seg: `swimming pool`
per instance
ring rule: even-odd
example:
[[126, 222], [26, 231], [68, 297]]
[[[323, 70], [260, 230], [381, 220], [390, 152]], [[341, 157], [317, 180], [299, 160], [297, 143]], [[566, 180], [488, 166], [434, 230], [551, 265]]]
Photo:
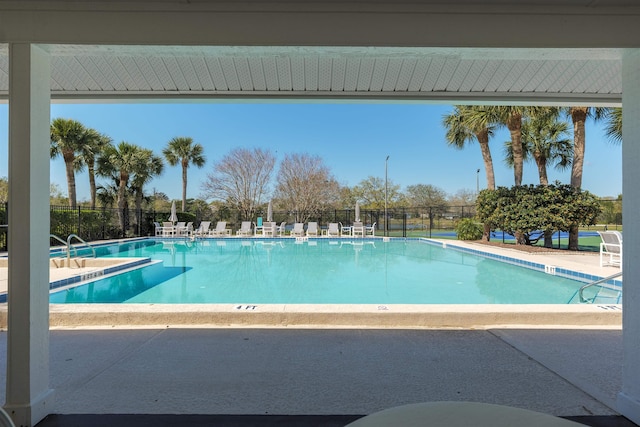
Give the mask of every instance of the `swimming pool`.
[[392, 240], [387, 242], [377, 239], [318, 239], [298, 242], [292, 239], [227, 239], [196, 241], [151, 239], [123, 245], [99, 248], [98, 253], [104, 257], [148, 257], [161, 262], [52, 293], [50, 299], [51, 303], [150, 303], [159, 304], [210, 303], [252, 304], [565, 304], [576, 302], [576, 294], [582, 282], [552, 275], [419, 240]]

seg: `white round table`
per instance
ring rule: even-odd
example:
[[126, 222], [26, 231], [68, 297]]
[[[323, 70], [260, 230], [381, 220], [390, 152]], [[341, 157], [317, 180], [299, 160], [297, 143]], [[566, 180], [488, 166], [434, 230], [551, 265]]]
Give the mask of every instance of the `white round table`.
[[584, 425], [578, 423], [546, 414], [523, 409], [499, 405], [474, 402], [428, 402], [399, 406], [374, 413], [359, 419], [347, 425], [346, 427], [419, 427], [427, 426], [434, 427], [515, 427], [576, 427]]

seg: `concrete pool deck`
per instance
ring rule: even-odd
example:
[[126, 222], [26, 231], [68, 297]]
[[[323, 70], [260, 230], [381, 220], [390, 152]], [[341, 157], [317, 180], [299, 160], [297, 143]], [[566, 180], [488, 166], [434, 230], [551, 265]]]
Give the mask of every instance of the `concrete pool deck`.
[[[50, 309], [50, 327], [74, 327], [153, 326], [244, 327], [350, 328], [451, 328], [470, 329], [540, 327], [620, 328], [622, 323], [621, 304], [546, 304], [424, 305], [401, 304], [379, 305], [372, 304], [350, 305], [304, 304], [263, 304], [255, 305], [249, 304], [51, 304]], [[458, 247], [485, 252], [565, 269], [604, 278], [620, 271], [618, 267], [599, 267], [599, 254], [584, 252], [560, 254], [556, 252], [548, 253], [531, 253], [461, 241], [432, 239], [445, 244], [449, 247]], [[51, 272], [51, 281], [58, 280], [66, 274], [78, 274], [78, 269], [54, 268]], [[6, 328], [6, 304], [0, 304], [0, 328]], [[6, 268], [0, 268], [0, 285], [6, 272]], [[95, 267], [86, 267], [86, 273], [90, 275]]]
[[[362, 416], [399, 405], [432, 401], [470, 401], [506, 405], [566, 417], [590, 426], [627, 427], [635, 425], [616, 413], [616, 396], [622, 385], [622, 339], [620, 306], [600, 308], [592, 305], [524, 306], [462, 306], [431, 306], [426, 315], [415, 313], [416, 307], [350, 307], [340, 314], [336, 306], [302, 307], [201, 306], [141, 305], [60, 305], [52, 305], [50, 341], [51, 385], [56, 391], [54, 414], [40, 423], [41, 427], [135, 425], [205, 426], [343, 426]], [[482, 246], [484, 250], [603, 276], [611, 275], [620, 269], [598, 266], [598, 254], [531, 254]], [[0, 385], [5, 383], [6, 332], [0, 332]], [[460, 244], [475, 248], [475, 244], [447, 241], [449, 245]], [[449, 320], [435, 324], [437, 316]], [[378, 323], [382, 317], [394, 321]], [[0, 388], [0, 399], [4, 399], [4, 388]]]
[[[361, 416], [404, 404], [434, 401], [470, 401], [512, 406], [564, 417], [578, 417], [576, 421], [595, 426], [634, 426], [616, 413], [616, 396], [622, 384], [622, 334], [621, 330], [499, 329], [477, 331], [467, 330], [286, 329], [188, 328], [130, 329], [103, 329], [52, 330], [50, 334], [50, 385], [56, 392], [53, 414], [61, 414], [43, 422], [42, 426], [170, 425], [175, 426], [343, 426]], [[5, 382], [6, 333], [0, 331], [0, 385]], [[4, 389], [0, 387], [0, 399], [4, 400]]]

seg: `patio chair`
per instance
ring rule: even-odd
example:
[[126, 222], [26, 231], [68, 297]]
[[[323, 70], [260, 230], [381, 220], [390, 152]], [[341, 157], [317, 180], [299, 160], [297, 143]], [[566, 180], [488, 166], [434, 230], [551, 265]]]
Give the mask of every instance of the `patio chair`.
[[231, 231], [231, 230], [226, 228], [226, 221], [218, 221], [215, 228], [214, 229], [209, 231], [209, 235], [211, 236], [218, 237], [222, 237], [229, 236]]
[[251, 235], [252, 231], [252, 225], [251, 221], [242, 221], [241, 226], [239, 230], [237, 230], [236, 235], [238, 236], [242, 236], [247, 237]]
[[308, 222], [307, 226], [306, 235], [307, 237], [314, 236], [318, 237], [318, 223], [316, 222]]
[[162, 229], [162, 236], [165, 237], [173, 237], [175, 234], [176, 228], [173, 224], [172, 222], [163, 222]]
[[270, 237], [275, 237], [275, 236], [277, 225], [275, 222], [264, 222], [263, 224], [262, 231], [262, 235], [265, 237], [269, 236]]
[[209, 221], [202, 221], [199, 226], [195, 231], [194, 234], [197, 236], [201, 237], [208, 236], [210, 230], [209, 230], [211, 222]]
[[617, 231], [603, 231], [598, 233], [603, 241], [600, 244], [600, 266], [609, 265], [622, 267], [622, 234]]
[[281, 237], [285, 234], [286, 230], [286, 221], [283, 221], [277, 228], [277, 232], [280, 237]]
[[374, 222], [371, 226], [366, 226], [365, 229], [365, 235], [368, 236], [375, 236], [376, 224], [378, 223]]
[[161, 236], [162, 234], [162, 226], [157, 222], [153, 222], [155, 230], [155, 236]]
[[353, 237], [358, 237], [356, 236], [364, 237], [364, 228], [365, 228], [362, 222], [354, 222], [351, 229], [351, 233]]
[[353, 227], [344, 225], [340, 222], [339, 224], [340, 230], [340, 235], [343, 236], [352, 236], [352, 228]]
[[291, 236], [299, 237], [303, 237], [305, 234], [304, 228], [304, 224], [296, 222], [291, 232]]
[[329, 223], [326, 232], [327, 237], [339, 237], [340, 235], [339, 224], [337, 223]]

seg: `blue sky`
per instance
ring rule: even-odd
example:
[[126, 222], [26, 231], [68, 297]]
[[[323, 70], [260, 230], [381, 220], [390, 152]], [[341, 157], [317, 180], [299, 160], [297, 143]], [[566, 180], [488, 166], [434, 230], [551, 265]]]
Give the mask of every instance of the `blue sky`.
[[[287, 153], [305, 153], [321, 156], [340, 184], [353, 186], [369, 176], [385, 177], [385, 158], [389, 154], [388, 175], [390, 181], [404, 188], [413, 184], [432, 184], [451, 194], [463, 189], [476, 191], [476, 169], [481, 168], [479, 184], [481, 189], [486, 186], [485, 173], [479, 148], [476, 142], [461, 151], [446, 145], [441, 118], [452, 110], [452, 106], [410, 103], [214, 103], [181, 104], [158, 103], [148, 104], [56, 104], [51, 105], [51, 117], [71, 118], [110, 136], [116, 142], [125, 141], [152, 149], [159, 155], [170, 139], [177, 136], [188, 136], [203, 145], [207, 162], [201, 170], [190, 166], [187, 197], [201, 196], [201, 183], [212, 170], [214, 163], [235, 147], [271, 149], [279, 160]], [[616, 196], [622, 192], [621, 146], [608, 142], [599, 124], [588, 122], [587, 127], [587, 141], [583, 187], [599, 196]], [[181, 171], [179, 166], [173, 167], [166, 165], [164, 173], [148, 185], [147, 192], [162, 191], [172, 199], [181, 199]], [[497, 185], [509, 186], [513, 185], [513, 171], [504, 165], [502, 145], [510, 137], [503, 129], [491, 142]], [[0, 176], [8, 176], [7, 163], [7, 104], [0, 107]], [[63, 161], [58, 159], [51, 162], [51, 181], [58, 184], [65, 195], [67, 190]], [[88, 200], [88, 179], [85, 172], [76, 177], [78, 200]], [[525, 167], [523, 183], [538, 183], [535, 165], [529, 162]], [[549, 170], [549, 179], [569, 183], [570, 171]]]

